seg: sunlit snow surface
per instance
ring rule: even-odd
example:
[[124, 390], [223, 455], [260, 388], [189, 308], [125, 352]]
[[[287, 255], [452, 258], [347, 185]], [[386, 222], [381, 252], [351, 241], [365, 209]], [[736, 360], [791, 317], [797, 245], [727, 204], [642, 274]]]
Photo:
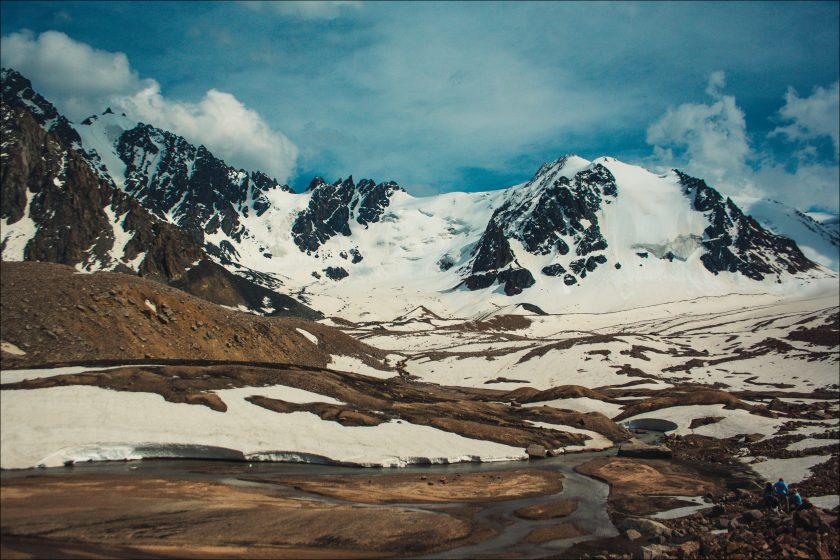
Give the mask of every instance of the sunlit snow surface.
[[[343, 327], [347, 333], [387, 352], [387, 361], [424, 382], [507, 391], [527, 387], [541, 390], [564, 385], [579, 385], [593, 389], [639, 382], [632, 388], [670, 391], [676, 384], [691, 383], [724, 387], [727, 391], [760, 390], [806, 392], [838, 386], [837, 347], [825, 352], [804, 342], [786, 338], [792, 329], [818, 327], [837, 312], [837, 292], [811, 298], [785, 299], [769, 295], [712, 297], [604, 314], [525, 315], [507, 327], [492, 321], [499, 316], [486, 315], [481, 323], [435, 319], [420, 310], [396, 321]], [[185, 456], [340, 462], [397, 466], [417, 462], [486, 461], [525, 457], [522, 449], [463, 437], [429, 427], [394, 421], [371, 427], [345, 427], [307, 412], [275, 413], [244, 400], [253, 394], [296, 403], [320, 402], [340, 404], [329, 396], [283, 386], [238, 388], [216, 391], [229, 408], [221, 413], [199, 405], [169, 403], [154, 394], [118, 392], [100, 388], [75, 386], [2, 392], [2, 466], [10, 468], [60, 464], [69, 460], [137, 458], [144, 456]], [[673, 406], [633, 416], [621, 422], [644, 418], [666, 419], [678, 424], [674, 434], [695, 434], [721, 438], [757, 433], [772, 438], [790, 418], [769, 418], [718, 404]], [[523, 405], [601, 413], [614, 418], [641, 397], [628, 396], [610, 404], [589, 397], [555, 398]], [[744, 457], [762, 476], [780, 468], [805, 478], [809, 468], [828, 459], [824, 454], [797, 459], [753, 462], [757, 457]], [[838, 420], [813, 420], [789, 433], [808, 437], [790, 449], [810, 449], [833, 441], [815, 437], [839, 428]], [[329, 367], [382, 378], [394, 377], [395, 372], [372, 369], [356, 357], [333, 355]], [[2, 383], [105, 368], [0, 371]], [[769, 338], [785, 339], [792, 349], [786, 353], [759, 353], [745, 360], [738, 352]], [[706, 351], [702, 356], [718, 363], [668, 372], [698, 354], [668, 351]], [[598, 449], [610, 444], [602, 436], [586, 430], [587, 442], [565, 451]], [[721, 416], [721, 421], [691, 429], [692, 419]], [[559, 431], [582, 432], [577, 426], [538, 424]], [[309, 338], [301, 331], [301, 344], [316, 344]]]
[[495, 443], [471, 439], [433, 428], [400, 421], [392, 421], [371, 427], [346, 427], [306, 412], [280, 414], [244, 401], [245, 396], [259, 394], [301, 402], [301, 396], [324, 402], [328, 399], [319, 395], [305, 396], [299, 390], [254, 388], [219, 391], [228, 406], [227, 412], [217, 412], [203, 406], [168, 403], [155, 394], [119, 392], [87, 386], [73, 386], [36, 390], [4, 391], [0, 405], [3, 433], [1, 455], [3, 468], [25, 468], [39, 465], [58, 466], [67, 461], [118, 460], [148, 456], [162, 457], [193, 456], [213, 458], [275, 459], [324, 460], [363, 465], [400, 466], [418, 462], [442, 463], [477, 460], [512, 460], [525, 458], [524, 450]]
[[[495, 209], [507, 201], [524, 197], [533, 185], [519, 185], [503, 190], [474, 193], [450, 193], [418, 199], [403, 192], [395, 192], [379, 221], [365, 227], [350, 219], [351, 236], [334, 235], [311, 256], [300, 251], [289, 234], [296, 215], [307, 206], [311, 193], [293, 194], [277, 190], [267, 193], [272, 207], [262, 216], [251, 215], [241, 220], [248, 232], [236, 246], [244, 266], [274, 274], [292, 293], [303, 291], [311, 304], [328, 315], [355, 321], [387, 321], [404, 314], [421, 305], [442, 318], [472, 318], [500, 307], [530, 302], [549, 313], [608, 312], [694, 297], [769, 293], [783, 295], [808, 293], [838, 282], [828, 269], [816, 275], [827, 276], [822, 280], [786, 275], [780, 285], [774, 277], [760, 283], [735, 273], [711, 274], [699, 259], [704, 251], [698, 244], [708, 223], [704, 213], [693, 211], [674, 172], [661, 176], [611, 158], [600, 158], [592, 162], [573, 156], [559, 174], [568, 175], [601, 163], [616, 177], [618, 197], [598, 211], [599, 224], [609, 247], [603, 252], [608, 261], [576, 285], [566, 286], [561, 278], [542, 275], [539, 271], [558, 257], [528, 253], [517, 240], [510, 240], [518, 264], [532, 271], [536, 284], [511, 298], [498, 286], [476, 291], [456, 288], [463, 281], [461, 268], [467, 264]], [[811, 243], [817, 234], [803, 226], [774, 228], [780, 234], [802, 234], [808, 241], [809, 255], [827, 266], [835, 266], [836, 245]], [[322, 272], [328, 266], [345, 268], [350, 276], [337, 282], [329, 279]], [[670, 250], [686, 258], [684, 262], [637, 255], [652, 250], [663, 254]], [[355, 265], [342, 255], [357, 247], [364, 259]], [[220, 244], [224, 235], [218, 232], [207, 240]], [[452, 262], [452, 267], [442, 271], [441, 260]], [[795, 216], [795, 211], [784, 206], [789, 215]], [[321, 274], [321, 279], [313, 278], [312, 271]], [[563, 259], [577, 258], [571, 253]]]

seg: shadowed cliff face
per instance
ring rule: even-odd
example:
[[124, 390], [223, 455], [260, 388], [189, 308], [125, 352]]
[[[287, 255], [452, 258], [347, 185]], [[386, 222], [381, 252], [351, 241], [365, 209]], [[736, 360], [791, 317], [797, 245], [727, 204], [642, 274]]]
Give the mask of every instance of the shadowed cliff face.
[[541, 168], [530, 182], [495, 211], [473, 253], [474, 258], [466, 269], [468, 273], [463, 285], [472, 290], [489, 287], [497, 281], [503, 285], [506, 295], [516, 295], [536, 283], [532, 273], [518, 264], [510, 245], [510, 239], [518, 240], [526, 251], [533, 254], [563, 256], [573, 251], [579, 258], [570, 263], [570, 271], [557, 262], [540, 270], [546, 276], [563, 276], [566, 285], [574, 284], [608, 260], [602, 253], [608, 245], [600, 230], [599, 213], [603, 205], [611, 203], [618, 193], [615, 178], [604, 166], [597, 164], [592, 168], [578, 172], [571, 178], [559, 175], [568, 159], [564, 157]]
[[755, 280], [761, 280], [767, 275], [777, 274], [785, 271], [793, 274], [810, 270], [817, 266], [806, 258], [794, 242], [787, 238], [775, 235], [761, 227], [754, 219], [744, 213], [729, 198], [725, 198], [703, 181], [677, 171], [682, 186], [694, 210], [707, 213], [710, 225], [704, 232], [702, 244], [708, 251], [700, 258], [707, 269], [716, 274], [722, 271], [737, 272]]
[[[312, 193], [307, 208], [298, 214], [292, 227], [292, 237], [300, 250], [309, 254], [316, 253], [320, 246], [336, 235], [351, 236], [350, 222], [354, 220], [365, 228], [379, 220], [390, 203], [391, 196], [396, 192], [403, 190], [397, 183], [391, 182], [377, 184], [369, 179], [363, 179], [356, 185], [351, 176], [344, 180], [339, 180], [332, 184], [326, 183], [321, 177], [315, 177], [306, 191]], [[357, 248], [354, 257], [354, 262], [360, 261], [362, 257]]]

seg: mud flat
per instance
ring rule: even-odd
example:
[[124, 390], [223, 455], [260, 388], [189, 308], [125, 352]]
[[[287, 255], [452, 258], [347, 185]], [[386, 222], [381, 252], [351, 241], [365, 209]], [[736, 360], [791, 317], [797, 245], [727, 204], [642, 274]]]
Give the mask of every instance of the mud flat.
[[0, 501], [2, 512], [2, 558], [83, 557], [124, 558], [209, 558], [232, 557], [279, 558], [365, 558], [406, 556], [453, 558], [494, 557], [542, 557], [557, 553], [578, 541], [617, 534], [606, 514], [607, 485], [574, 472], [574, 466], [604, 452], [525, 463], [437, 465], [394, 470], [318, 465], [211, 461], [159, 460], [79, 464], [72, 468], [53, 468], [34, 471], [2, 471]]
[[419, 553], [450, 547], [468, 539], [475, 532], [468, 515], [461, 511], [431, 511], [402, 507], [359, 507], [351, 503], [335, 503], [303, 497], [288, 488], [268, 484], [256, 489], [203, 480], [164, 479], [140, 476], [88, 475], [70, 478], [36, 476], [2, 480], [2, 558], [86, 555], [108, 557], [195, 557], [349, 558], [389, 556], [395, 553]]

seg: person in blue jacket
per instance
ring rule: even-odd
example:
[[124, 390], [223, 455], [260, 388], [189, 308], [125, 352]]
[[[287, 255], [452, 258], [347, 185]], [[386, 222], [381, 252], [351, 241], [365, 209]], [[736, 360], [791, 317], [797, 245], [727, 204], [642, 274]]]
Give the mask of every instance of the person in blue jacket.
[[779, 480], [774, 485], [775, 492], [780, 504], [780, 508], [783, 508], [785, 512], [790, 512], [789, 493], [789, 489], [783, 478], [779, 478]]
[[797, 488], [791, 485], [790, 490], [790, 501], [792, 505], [795, 509], [800, 511], [803, 510], [808, 509], [813, 506], [808, 500], [803, 498], [799, 493]]

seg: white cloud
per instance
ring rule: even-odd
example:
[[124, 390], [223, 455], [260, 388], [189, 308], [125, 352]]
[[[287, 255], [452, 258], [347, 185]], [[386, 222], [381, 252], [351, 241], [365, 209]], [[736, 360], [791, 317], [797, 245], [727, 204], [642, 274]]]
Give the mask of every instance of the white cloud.
[[[816, 207], [837, 211], [840, 200], [837, 189], [840, 173], [836, 164], [819, 163], [813, 158], [816, 151], [813, 146], [804, 145], [787, 165], [779, 162], [768, 152], [758, 152], [751, 148], [744, 113], [738, 106], [734, 97], [722, 94], [726, 84], [724, 72], [718, 71], [710, 75], [706, 91], [713, 99], [713, 103], [686, 103], [670, 109], [647, 129], [647, 142], [653, 146], [653, 154], [645, 163], [654, 167], [679, 167], [705, 180], [726, 194], [773, 198], [803, 210]], [[837, 142], [837, 83], [831, 89], [816, 88], [812, 97], [801, 99], [789, 88], [785, 105], [778, 113], [793, 123], [769, 135], [783, 133], [794, 139], [805, 141], [830, 135]]]
[[113, 53], [95, 49], [86, 44], [75, 41], [62, 32], [46, 31], [36, 37], [31, 31], [20, 31], [0, 38], [0, 61], [3, 67], [13, 68], [35, 82], [40, 92], [58, 105], [71, 119], [78, 120], [103, 109], [111, 96], [129, 94], [143, 87], [145, 82], [131, 69], [126, 55], [120, 52]]
[[159, 85], [154, 83], [135, 94], [123, 98], [118, 102], [130, 115], [139, 120], [156, 124], [198, 143], [202, 143], [217, 155], [232, 164], [250, 169], [260, 169], [272, 174], [282, 181], [287, 180], [293, 173], [298, 153], [297, 147], [286, 137], [271, 130], [258, 113], [246, 107], [231, 94], [210, 89], [199, 103], [189, 103], [168, 100], [161, 95]]
[[706, 91], [717, 100], [712, 104], [688, 103], [667, 110], [665, 114], [647, 129], [647, 142], [652, 145], [659, 159], [674, 158], [674, 148], [684, 151], [684, 160], [690, 162], [692, 169], [714, 183], [737, 183], [739, 178], [744, 176], [747, 170], [746, 162], [750, 152], [746, 131], [746, 124], [743, 111], [738, 107], [733, 96], [722, 95], [722, 89], [725, 85], [725, 74], [719, 71], [711, 74]]
[[15, 69], [31, 80], [35, 88], [57, 106], [60, 111], [76, 122], [92, 114], [101, 112], [108, 105], [126, 112], [129, 117], [176, 133], [197, 144], [203, 144], [217, 156], [234, 166], [261, 170], [272, 175], [281, 181], [287, 181], [293, 173], [298, 155], [297, 147], [284, 135], [273, 130], [258, 113], [246, 107], [231, 94], [212, 89], [196, 104], [168, 99], [161, 94], [160, 86], [154, 79], [141, 79], [131, 67], [125, 54], [98, 50], [56, 31], [47, 31], [37, 36], [25, 31], [2, 37], [0, 47], [2, 66]]
[[343, 12], [350, 8], [358, 10], [361, 6], [361, 1], [345, 0], [305, 0], [301, 1], [289, 0], [282, 1], [262, 1], [242, 2], [246, 6], [257, 11], [270, 11], [278, 15], [301, 18], [307, 20], [324, 20], [335, 19], [341, 16]]
[[725, 72], [719, 70], [710, 74], [707, 87], [705, 92], [714, 98], [718, 99], [722, 96], [722, 92], [726, 85], [726, 81]]
[[840, 82], [836, 82], [827, 88], [817, 86], [810, 97], [801, 98], [793, 88], [789, 87], [785, 96], [786, 103], [778, 112], [781, 118], [786, 121], [791, 121], [787, 125], [776, 128], [771, 135], [783, 134], [792, 140], [805, 141], [829, 136], [833, 142], [836, 159], [840, 153]]

